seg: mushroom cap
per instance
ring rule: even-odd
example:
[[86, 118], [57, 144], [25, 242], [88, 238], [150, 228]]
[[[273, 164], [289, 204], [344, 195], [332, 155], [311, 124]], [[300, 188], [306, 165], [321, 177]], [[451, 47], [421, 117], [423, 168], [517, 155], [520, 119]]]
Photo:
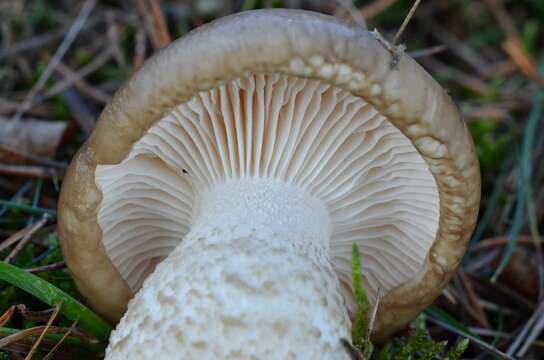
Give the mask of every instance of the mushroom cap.
[[[244, 12], [222, 18], [192, 31], [152, 57], [125, 83], [102, 113], [92, 134], [74, 158], [64, 178], [59, 205], [59, 236], [66, 261], [77, 286], [90, 305], [110, 321], [117, 321], [122, 315], [134, 291], [110, 258], [102, 240], [104, 234], [97, 218], [103, 198], [96, 176], [97, 168], [121, 164], [133, 150], [136, 143], [157, 123], [199, 93], [257, 74], [276, 74], [297, 79], [305, 78], [325, 84], [364, 101], [408, 142], [423, 161], [435, 185], [437, 216], [430, 240], [416, 272], [382, 292], [375, 324], [374, 339], [382, 339], [405, 325], [437, 297], [460, 262], [476, 222], [480, 198], [479, 166], [471, 137], [455, 105], [446, 92], [425, 70], [406, 54], [401, 54], [396, 65], [392, 67], [393, 55], [373, 34], [362, 28], [329, 16], [306, 11], [273, 9]], [[345, 294], [347, 305], [354, 307], [350, 292], [347, 288]], [[349, 289], [349, 278], [342, 282]]]

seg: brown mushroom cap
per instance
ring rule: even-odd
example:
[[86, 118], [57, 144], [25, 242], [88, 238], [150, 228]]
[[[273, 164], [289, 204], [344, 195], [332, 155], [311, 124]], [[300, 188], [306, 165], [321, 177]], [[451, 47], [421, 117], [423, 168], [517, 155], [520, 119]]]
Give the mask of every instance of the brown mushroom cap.
[[246, 12], [219, 19], [188, 34], [154, 56], [120, 89], [101, 115], [94, 132], [75, 157], [64, 178], [59, 205], [59, 233], [64, 255], [77, 286], [92, 307], [111, 321], [117, 321], [122, 315], [133, 292], [109, 258], [102, 242], [102, 232], [96, 216], [103, 196], [95, 181], [95, 170], [98, 165], [112, 165], [121, 163], [135, 144], [154, 124], [197, 93], [252, 74], [278, 74], [319, 80], [349, 92], [370, 104], [394, 126], [410, 140], [426, 163], [435, 180], [439, 198], [439, 217], [436, 235], [419, 271], [407, 281], [388, 290], [381, 299], [375, 326], [377, 338], [382, 338], [399, 329], [432, 302], [439, 294], [460, 262], [477, 219], [480, 197], [480, 182], [479, 167], [470, 135], [450, 97], [428, 73], [407, 55], [401, 55], [397, 65], [392, 67], [392, 54], [369, 31], [329, 16], [303, 11], [274, 9]]

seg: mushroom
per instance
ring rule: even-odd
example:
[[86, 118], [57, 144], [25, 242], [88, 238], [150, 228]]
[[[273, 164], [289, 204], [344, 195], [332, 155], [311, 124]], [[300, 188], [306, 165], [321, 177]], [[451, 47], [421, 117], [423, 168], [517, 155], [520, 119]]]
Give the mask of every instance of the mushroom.
[[124, 316], [111, 336], [107, 359], [157, 358], [260, 358], [347, 359], [341, 340], [350, 337], [350, 317], [356, 310], [351, 288], [351, 248], [355, 242], [361, 251], [365, 287], [372, 303], [382, 293], [372, 338], [383, 339], [409, 322], [441, 292], [459, 263], [476, 221], [480, 196], [479, 167], [471, 137], [449, 95], [413, 60], [404, 54], [392, 65], [393, 54], [371, 32], [329, 16], [303, 11], [274, 9], [245, 12], [219, 19], [184, 36], [150, 59], [118, 92], [102, 114], [91, 136], [75, 157], [64, 179], [59, 208], [59, 233], [64, 254], [78, 288], [93, 308], [113, 322]]

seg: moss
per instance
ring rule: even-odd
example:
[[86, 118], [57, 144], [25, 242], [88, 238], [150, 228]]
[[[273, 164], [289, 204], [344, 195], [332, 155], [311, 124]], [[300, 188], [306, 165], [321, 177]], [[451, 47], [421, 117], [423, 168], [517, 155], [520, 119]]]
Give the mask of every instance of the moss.
[[[426, 325], [426, 319], [425, 315], [421, 314], [413, 321], [411, 325], [414, 330], [413, 335], [406, 337], [398, 337], [394, 338], [388, 343], [382, 347], [377, 358], [381, 360], [430, 360], [439, 358], [445, 360], [456, 360], [460, 358], [467, 348], [469, 344], [468, 339], [463, 339], [446, 352], [447, 341], [436, 341], [432, 339]], [[361, 256], [357, 245], [353, 243], [352, 250], [352, 289], [357, 306], [356, 312], [352, 326], [352, 343], [348, 348], [352, 351], [354, 359], [371, 359], [374, 348], [370, 340], [369, 335], [368, 319], [371, 309], [366, 292], [362, 284], [361, 261]]]

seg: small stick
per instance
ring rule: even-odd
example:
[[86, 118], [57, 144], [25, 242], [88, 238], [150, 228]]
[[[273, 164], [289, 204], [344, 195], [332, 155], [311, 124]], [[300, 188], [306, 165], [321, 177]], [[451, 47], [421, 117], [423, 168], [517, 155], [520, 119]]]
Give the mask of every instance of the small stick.
[[446, 45], [451, 52], [473, 68], [480, 74], [484, 72], [489, 66], [489, 64], [483, 56], [475, 50], [468, 46], [460, 39], [445, 28], [439, 25], [434, 25], [430, 30], [431, 34], [441, 43]]
[[54, 263], [41, 266], [27, 269], [24, 270], [30, 273], [36, 273], [54, 270], [65, 268], [66, 266], [65, 262], [61, 261], [61, 262]]
[[46, 310], [40, 311], [35, 311], [28, 309], [27, 305], [21, 304], [17, 304], [16, 308], [19, 314], [26, 319], [42, 323], [46, 323], [51, 316], [52, 313], [54, 312], [55, 308], [51, 308]]
[[[3, 334], [1, 335], [5, 336], [0, 338], [0, 350], [6, 347], [16, 343], [28, 337], [32, 336], [37, 336], [43, 331], [46, 326], [42, 325], [43, 326], [38, 326], [21, 330], [15, 333], [6, 336]], [[66, 328], [54, 326], [49, 326], [47, 333], [59, 333], [67, 330]]]
[[11, 318], [15, 310], [15, 305], [11, 305], [0, 317], [0, 327], [3, 327]]
[[46, 45], [62, 37], [66, 33], [67, 29], [66, 28], [62, 28], [47, 33], [41, 34], [37, 36], [24, 40], [17, 44], [11, 47], [5, 48], [0, 49], [0, 61], [10, 57], [15, 56], [22, 52], [37, 49]]
[[352, 345], [350, 341], [345, 338], [341, 338], [340, 341], [343, 346], [348, 353], [349, 356], [351, 360], [365, 360], [362, 353], [361, 352], [358, 348]]
[[13, 260], [22, 249], [30, 240], [32, 236], [40, 229], [45, 225], [49, 218], [48, 214], [44, 214], [39, 222], [35, 223], [18, 243], [16, 246], [4, 260], [4, 262], [9, 263]]
[[468, 298], [468, 302], [471, 306], [472, 312], [471, 312], [480, 325], [488, 329], [490, 326], [483, 308], [471, 282], [469, 278], [462, 269], [459, 269], [457, 273], [462, 284], [465, 289]]
[[413, 5], [408, 14], [404, 20], [400, 28], [397, 32], [392, 42], [390, 44], [376, 29], [371, 34], [392, 54], [392, 59], [390, 65], [391, 69], [394, 69], [400, 61], [401, 57], [404, 52], [406, 48], [404, 45], [397, 45], [400, 38], [414, 14], [421, 0], [415, 0]]
[[[510, 241], [505, 234], [504, 236], [500, 236], [491, 238], [484, 239], [474, 246], [469, 249], [469, 252], [477, 252], [483, 250], [488, 250], [489, 248], [500, 247], [504, 246]], [[531, 235], [519, 235], [518, 238], [518, 244], [529, 245], [535, 245]]]
[[43, 359], [44, 360], [48, 360], [52, 358], [55, 353], [64, 341], [70, 334], [75, 328], [77, 324], [77, 320], [75, 320], [70, 327], [62, 337], [49, 352]]
[[46, 178], [57, 177], [59, 174], [55, 169], [41, 166], [25, 165], [18, 165], [0, 164], [0, 173], [8, 175], [13, 175], [20, 176]]
[[541, 302], [537, 308], [533, 313], [530, 318], [526, 321], [524, 326], [515, 339], [510, 345], [508, 349], [507, 348], [507, 353], [510, 355], [514, 354], [521, 345], [523, 351], [524, 346], [522, 344], [527, 338], [531, 338], [531, 335], [536, 327], [538, 330], [538, 326], [544, 314], [544, 302]]
[[0, 251], [1, 251], [7, 248], [18, 241], [25, 236], [32, 226], [33, 225], [28, 225], [28, 226], [16, 232], [0, 243]]
[[393, 39], [392, 44], [394, 46], [398, 45], [398, 42], [405, 29], [412, 18], [419, 5], [421, 1], [422, 0], [415, 0], [414, 4], [413, 5], [408, 14], [404, 20], [400, 28]]
[[49, 319], [45, 327], [38, 338], [33, 345], [31, 349], [27, 355], [26, 354], [25, 360], [31, 360], [33, 355], [37, 349], [46, 334], [59, 313], [62, 306], [62, 302], [60, 302], [56, 305], [55, 310]]
[[418, 58], [430, 56], [435, 54], [440, 53], [446, 50], [448, 46], [442, 45], [439, 45], [428, 48], [426, 48], [409, 52], [407, 54], [413, 58]]
[[[108, 104], [111, 100], [111, 96], [105, 92], [98, 88], [88, 83], [85, 79], [82, 78], [74, 82], [74, 86], [83, 94], [103, 104]], [[78, 76], [78, 73], [74, 70], [61, 62], [57, 67], [56, 70], [58, 73], [67, 78], [70, 78]]]
[[366, 19], [369, 19], [378, 15], [388, 8], [389, 7], [393, 5], [397, 0], [377, 0], [365, 6], [360, 10], [361, 15]]
[[38, 80], [27, 94], [20, 108], [16, 112], [12, 119], [17, 121], [21, 119], [22, 116], [30, 107], [34, 98], [43, 87], [44, 86], [56, 67], [70, 47], [73, 42], [79, 33], [95, 5], [97, 0], [86, 0], [79, 13], [57, 50]]
[[373, 330], [374, 324], [377, 314], [381, 298], [381, 288], [378, 288], [377, 294], [376, 297], [376, 301], [373, 307], [371, 317], [368, 326], [367, 337], [367, 341], [370, 341], [370, 335]]
[[159, 46], [163, 47], [167, 46], [171, 41], [171, 39], [166, 23], [164, 15], [158, 3], [158, 0], [149, 0], [155, 24], [159, 37]]
[[86, 65], [76, 71], [69, 73], [69, 74], [65, 71], [66, 74], [64, 78], [56, 83], [49, 89], [36, 101], [32, 105], [42, 102], [62, 92], [96, 71], [109, 61], [113, 54], [113, 47], [109, 46], [102, 51], [102, 52]]
[[367, 28], [366, 22], [364, 17], [363, 16], [360, 11], [357, 10], [357, 9], [351, 0], [336, 0], [337, 3], [348, 12], [352, 19], [361, 27], [365, 29]]
[[509, 37], [519, 37], [519, 33], [512, 19], [506, 10], [499, 1], [495, 0], [484, 0], [484, 2], [491, 11], [499, 23], [500, 26], [505, 33]]
[[523, 345], [520, 350], [516, 354], [517, 356], [523, 358], [542, 332], [544, 328], [544, 314], [541, 313], [538, 319], [530, 332], [527, 336]]
[[159, 50], [161, 47], [161, 42], [159, 34], [157, 33], [157, 29], [154, 25], [154, 20], [150, 14], [151, 12], [149, 9], [148, 4], [146, 0], [137, 0], [137, 4], [138, 10], [142, 18], [144, 27], [152, 45], [155, 50]]
[[126, 62], [123, 53], [119, 44], [120, 42], [120, 37], [119, 26], [116, 22], [116, 17], [114, 12], [110, 10], [106, 11], [107, 29], [106, 33], [108, 40], [109, 46], [112, 50], [113, 56], [118, 66], [122, 68], [126, 67]]
[[62, 99], [66, 101], [71, 114], [78, 126], [78, 127], [82, 129], [86, 136], [89, 136], [93, 129], [95, 124], [95, 116], [83, 100], [80, 95], [75, 89], [69, 88], [60, 95]]
[[63, 170], [65, 170], [67, 167], [66, 163], [49, 159], [45, 157], [35, 155], [21, 152], [15, 149], [10, 148], [0, 145], [0, 153], [4, 152], [9, 153], [10, 156], [14, 156], [26, 159], [31, 162]]
[[146, 39], [145, 30], [139, 29], [135, 35], [134, 56], [132, 65], [134, 70], [136, 70], [144, 63], [146, 50]]
[[439, 326], [444, 328], [449, 331], [459, 335], [467, 338], [484, 349], [485, 349], [504, 359], [511, 360], [517, 360], [510, 355], [503, 352], [484, 341], [480, 340], [479, 338], [465, 332], [461, 331], [447, 323], [429, 316], [428, 319], [432, 322]]
[[450, 302], [451, 304], [456, 305], [458, 302], [457, 298], [459, 297], [457, 293], [452, 287], [453, 286], [449, 285], [447, 287], [442, 290], [441, 295], [446, 298], [446, 300]]

